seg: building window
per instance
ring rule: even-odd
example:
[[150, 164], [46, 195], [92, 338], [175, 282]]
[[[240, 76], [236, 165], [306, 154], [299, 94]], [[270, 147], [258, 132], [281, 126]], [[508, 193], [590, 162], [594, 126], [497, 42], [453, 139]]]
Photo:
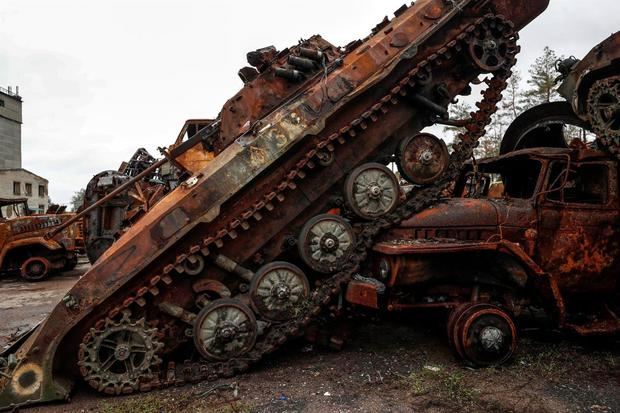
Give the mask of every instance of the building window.
[[25, 195], [28, 196], [32, 196], [32, 184], [30, 183], [26, 183], [25, 186]]
[[46, 206], [42, 205], [37, 206], [39, 207], [38, 209], [39, 214], [44, 214], [45, 212], [45, 207]]
[[40, 198], [44, 198], [45, 196], [45, 186], [43, 185], [39, 185], [38, 190], [39, 196]]
[[4, 100], [0, 99], [0, 107], [4, 107], [5, 105], [5, 104]]
[[16, 181], [14, 181], [13, 184], [13, 194], [16, 195], [21, 195], [21, 183]]

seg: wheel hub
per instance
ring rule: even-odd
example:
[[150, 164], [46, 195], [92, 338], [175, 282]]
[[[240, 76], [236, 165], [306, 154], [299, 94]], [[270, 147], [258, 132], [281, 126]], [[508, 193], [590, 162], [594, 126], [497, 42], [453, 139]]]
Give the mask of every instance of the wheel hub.
[[128, 345], [126, 344], [119, 344], [116, 348], [115, 352], [114, 353], [115, 358], [120, 361], [123, 361], [127, 359], [131, 353]]
[[291, 292], [289, 286], [285, 284], [278, 284], [274, 289], [272, 293], [273, 296], [280, 300], [287, 300], [289, 297]]
[[339, 246], [339, 242], [337, 238], [332, 234], [327, 234], [322, 237], [321, 242], [321, 248], [324, 252], [328, 253], [337, 250]]
[[376, 199], [381, 197], [383, 191], [381, 187], [375, 183], [373, 183], [369, 188], [368, 192], [370, 197], [374, 198]]
[[221, 340], [225, 342], [229, 342], [233, 340], [236, 335], [237, 335], [238, 331], [237, 327], [231, 324], [225, 324], [225, 325], [218, 329], [217, 333], [216, 331], [216, 336]]
[[420, 155], [419, 159], [421, 163], [427, 165], [431, 163], [433, 159], [433, 155], [432, 151], [428, 150], [424, 150]]
[[496, 41], [493, 39], [488, 39], [484, 41], [483, 46], [485, 51], [490, 53], [494, 52], [498, 49], [498, 45]]
[[498, 328], [493, 326], [488, 326], [481, 330], [480, 337], [480, 342], [483, 348], [488, 351], [493, 351], [495, 352], [500, 351], [504, 341], [504, 335], [502, 331]]

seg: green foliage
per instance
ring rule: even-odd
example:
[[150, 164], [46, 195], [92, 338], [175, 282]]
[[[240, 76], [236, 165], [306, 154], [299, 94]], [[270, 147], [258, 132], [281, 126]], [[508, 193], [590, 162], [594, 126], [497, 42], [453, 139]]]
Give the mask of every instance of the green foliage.
[[71, 201], [72, 211], [76, 211], [83, 205], [84, 201], [85, 189], [83, 188], [74, 193], [74, 194], [71, 199]]
[[560, 96], [557, 91], [556, 80], [558, 74], [555, 68], [557, 61], [564, 58], [558, 56], [555, 51], [546, 46], [542, 56], [538, 57], [529, 70], [530, 78], [526, 81], [529, 87], [524, 94], [524, 105], [526, 109], [540, 104], [558, 100]]

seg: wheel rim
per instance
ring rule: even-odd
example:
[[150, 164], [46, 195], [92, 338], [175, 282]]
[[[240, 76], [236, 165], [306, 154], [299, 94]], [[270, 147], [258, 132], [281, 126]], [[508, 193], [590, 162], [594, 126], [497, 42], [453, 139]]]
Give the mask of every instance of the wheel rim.
[[275, 262], [262, 267], [254, 276], [250, 289], [250, 294], [252, 305], [263, 318], [272, 321], [285, 321], [293, 318], [300, 312], [302, 304], [309, 294], [309, 284], [307, 279], [303, 272], [297, 266], [284, 262]]
[[347, 179], [345, 186], [345, 196], [348, 204], [356, 215], [365, 219], [373, 219], [384, 215], [393, 211], [398, 204], [400, 187], [394, 173], [382, 164], [369, 164], [363, 165], [354, 170]]
[[324, 214], [316, 217], [307, 222], [300, 235], [299, 246], [300, 255], [303, 261], [312, 269], [318, 272], [325, 273], [330, 273], [340, 269], [343, 264], [346, 263], [355, 246], [355, 235], [352, 228], [349, 223], [339, 216], [335, 215]]
[[28, 280], [33, 281], [37, 281], [42, 279], [46, 277], [49, 272], [50, 264], [48, 260], [44, 258], [40, 257], [34, 257], [29, 259], [24, 262], [21, 269], [21, 273], [22, 277]]
[[459, 333], [462, 350], [465, 359], [474, 365], [482, 367], [502, 364], [511, 358], [516, 348], [517, 335], [516, 328], [512, 319], [506, 312], [497, 307], [490, 306], [485, 308], [478, 308], [468, 312], [466, 319]]
[[431, 134], [420, 134], [404, 140], [401, 145], [398, 166], [401, 175], [411, 183], [419, 185], [425, 185], [433, 183], [443, 174], [447, 167], [449, 162], [449, 155], [446, 144], [442, 140]]
[[461, 339], [464, 322], [467, 320], [470, 314], [478, 309], [490, 308], [491, 305], [483, 303], [466, 303], [458, 307], [453, 319], [451, 335], [450, 335], [452, 347], [461, 359], [466, 359], [463, 343]]
[[241, 356], [251, 350], [255, 343], [257, 336], [257, 326], [255, 317], [251, 310], [244, 304], [232, 299], [219, 299], [204, 308], [199, 314], [194, 325], [194, 342], [199, 352], [203, 357], [214, 360], [227, 360]]

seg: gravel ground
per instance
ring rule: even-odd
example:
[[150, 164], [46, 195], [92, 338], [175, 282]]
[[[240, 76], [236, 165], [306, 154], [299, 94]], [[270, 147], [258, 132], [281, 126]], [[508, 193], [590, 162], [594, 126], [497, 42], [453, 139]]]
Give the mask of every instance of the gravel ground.
[[[47, 413], [66, 412], [136, 413], [193, 412], [452, 412], [620, 412], [620, 342], [616, 340], [576, 340], [557, 334], [529, 332], [521, 341], [517, 357], [507, 367], [475, 370], [466, 368], [455, 359], [449, 349], [439, 323], [413, 324], [405, 319], [357, 320], [352, 336], [343, 351], [335, 352], [313, 347], [301, 341], [291, 343], [284, 349], [253, 368], [251, 372], [229, 380], [178, 387], [142, 395], [117, 398], [102, 397], [83, 385], [77, 387], [72, 403], [27, 409], [22, 411]], [[0, 327], [0, 340], [5, 340], [17, 328], [23, 328], [39, 320], [79, 277], [79, 271], [38, 284], [24, 284], [15, 280], [0, 283], [0, 313], [7, 322]]]

